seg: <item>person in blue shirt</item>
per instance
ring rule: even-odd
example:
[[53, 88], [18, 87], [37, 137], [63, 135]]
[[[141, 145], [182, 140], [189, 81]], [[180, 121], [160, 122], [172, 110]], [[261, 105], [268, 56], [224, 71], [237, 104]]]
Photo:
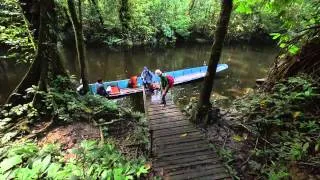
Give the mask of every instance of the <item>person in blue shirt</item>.
[[152, 90], [151, 85], [152, 83], [153, 73], [145, 66], [141, 74], [141, 76], [143, 83], [144, 87], [149, 90]]
[[102, 79], [98, 79], [96, 83], [95, 84], [97, 92], [97, 94], [98, 94], [102, 96], [108, 96], [108, 93], [104, 87]]

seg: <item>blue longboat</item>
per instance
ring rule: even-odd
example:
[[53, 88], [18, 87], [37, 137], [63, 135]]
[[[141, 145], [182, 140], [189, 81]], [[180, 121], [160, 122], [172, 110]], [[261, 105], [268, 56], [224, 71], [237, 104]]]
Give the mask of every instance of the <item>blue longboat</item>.
[[[182, 84], [201, 79], [205, 77], [207, 70], [208, 66], [201, 66], [199, 67], [189, 68], [185, 69], [167, 72], [164, 73], [167, 75], [171, 75], [174, 79], [174, 83], [175, 85]], [[143, 92], [143, 85], [141, 77], [138, 77], [138, 87], [136, 88], [129, 88], [129, 79], [128, 79], [113, 81], [103, 82], [105, 89], [109, 86], [117, 86], [120, 90], [120, 92], [116, 93], [111, 93], [108, 98], [112, 99], [132, 94], [139, 93]], [[218, 64], [216, 72], [220, 72], [225, 70], [229, 68], [227, 64]], [[89, 84], [90, 91], [92, 94], [96, 94], [96, 88], [95, 84]], [[160, 78], [157, 76], [153, 74], [153, 83], [160, 83]]]

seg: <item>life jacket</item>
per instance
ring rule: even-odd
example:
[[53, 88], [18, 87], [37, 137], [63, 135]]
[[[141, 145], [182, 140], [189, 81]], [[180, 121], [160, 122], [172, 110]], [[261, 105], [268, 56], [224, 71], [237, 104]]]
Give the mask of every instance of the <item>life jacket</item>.
[[129, 86], [132, 88], [137, 88], [137, 76], [132, 76], [131, 78], [130, 76]]
[[174, 79], [171, 75], [167, 75], [166, 77], [168, 80], [169, 88], [172, 88], [174, 85]]

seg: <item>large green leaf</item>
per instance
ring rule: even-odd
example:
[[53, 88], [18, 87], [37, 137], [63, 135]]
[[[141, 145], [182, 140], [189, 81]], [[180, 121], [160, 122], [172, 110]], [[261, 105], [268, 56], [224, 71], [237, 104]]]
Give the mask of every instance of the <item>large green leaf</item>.
[[51, 161], [51, 155], [50, 154], [46, 156], [43, 160], [41, 164], [41, 168], [40, 171], [41, 173], [45, 171], [48, 167]]
[[34, 171], [28, 168], [21, 168], [17, 170], [16, 175], [16, 179], [23, 180], [29, 180], [36, 179], [37, 175], [38, 174]]
[[61, 164], [55, 163], [51, 163], [47, 169], [47, 176], [48, 178], [52, 178], [54, 179], [57, 175], [57, 173], [61, 167]]
[[21, 156], [17, 155], [12, 157], [11, 157], [4, 160], [0, 163], [0, 171], [3, 173], [15, 166], [21, 163], [22, 163], [22, 159]]

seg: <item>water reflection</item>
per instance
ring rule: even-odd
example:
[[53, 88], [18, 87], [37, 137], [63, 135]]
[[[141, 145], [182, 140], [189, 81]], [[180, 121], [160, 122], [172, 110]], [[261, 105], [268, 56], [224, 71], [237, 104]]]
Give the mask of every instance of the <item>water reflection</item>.
[[[165, 71], [169, 71], [192, 67], [200, 66], [207, 62], [210, 56], [211, 44], [197, 44], [195, 45], [185, 45], [174, 48], [153, 50], [137, 49], [133, 49], [129, 51], [111, 51], [104, 48], [88, 48], [86, 55], [87, 59], [89, 81], [94, 83], [99, 76], [105, 80], [115, 80], [128, 78], [132, 75], [136, 75], [140, 74], [144, 66], [148, 66], [152, 70], [159, 68]], [[216, 96], [220, 95], [232, 99], [235, 95], [237, 90], [254, 86], [256, 78], [260, 78], [266, 75], [266, 71], [271, 64], [277, 52], [276, 48], [268, 47], [234, 46], [224, 47], [221, 63], [228, 63], [229, 69], [218, 76], [214, 89]], [[16, 65], [12, 65], [7, 67], [7, 73], [9, 81], [7, 86], [4, 80], [0, 79], [1, 84], [0, 91], [0, 103], [3, 103], [5, 98], [16, 85], [22, 77], [27, 68]], [[197, 96], [201, 85], [199, 82], [189, 84], [175, 87], [173, 91], [175, 101], [181, 104], [186, 104], [191, 96]], [[75, 51], [66, 47], [63, 51], [63, 57], [66, 66], [71, 73], [79, 77], [78, 60], [77, 62]], [[137, 107], [141, 105], [141, 101], [131, 99], [127, 98], [118, 102], [125, 102], [133, 105]]]

